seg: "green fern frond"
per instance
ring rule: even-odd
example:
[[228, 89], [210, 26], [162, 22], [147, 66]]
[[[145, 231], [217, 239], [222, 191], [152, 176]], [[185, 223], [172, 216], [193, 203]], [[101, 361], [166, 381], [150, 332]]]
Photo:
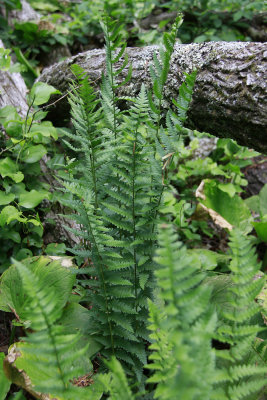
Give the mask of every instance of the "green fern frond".
[[80, 396], [84, 398], [81, 390], [70, 383], [72, 379], [78, 376], [84, 371], [77, 367], [79, 358], [85, 355], [86, 348], [74, 351], [75, 345], [80, 339], [79, 334], [66, 334], [63, 327], [57, 324], [63, 310], [59, 308], [56, 301], [57, 295], [51, 290], [51, 286], [46, 287], [41, 284], [38, 276], [31, 271], [27, 266], [19, 262], [14, 261], [18, 271], [22, 278], [24, 290], [29, 298], [24, 311], [25, 315], [29, 319], [32, 332], [18, 344], [18, 349], [20, 356], [16, 361], [16, 367], [25, 370], [29, 375], [35, 390], [55, 396], [63, 399], [70, 400], [75, 396]]
[[110, 361], [106, 362], [107, 365], [111, 372], [111, 373], [104, 375], [100, 376], [99, 380], [103, 386], [105, 391], [110, 395], [107, 399], [114, 400], [134, 400], [134, 397], [129, 387], [125, 373], [120, 363], [116, 359], [115, 357], [112, 357]]
[[[259, 293], [264, 283], [261, 279], [254, 279], [260, 268], [257, 259], [256, 254], [249, 237], [245, 236], [237, 229], [230, 232], [230, 246], [232, 259], [229, 267], [231, 271], [231, 279], [233, 283], [228, 290], [227, 296], [230, 307], [228, 309], [221, 312], [224, 322], [217, 330], [218, 340], [229, 343], [230, 349], [226, 351], [221, 355], [225, 358], [227, 352], [228, 365], [225, 369], [225, 373], [229, 376], [228, 381], [222, 386], [227, 396], [232, 399], [243, 399], [250, 395], [254, 399], [258, 392], [266, 383], [266, 377], [267, 369], [266, 365], [262, 365], [260, 357], [258, 360], [251, 356], [254, 352], [255, 338], [262, 329], [257, 323], [253, 323], [252, 318], [258, 314], [260, 310], [259, 305], [255, 302], [255, 298]], [[220, 357], [220, 352], [217, 352], [217, 356]]]
[[170, 400], [176, 398], [178, 392], [181, 398], [196, 399], [209, 399], [215, 379], [215, 354], [211, 348], [211, 338], [217, 322], [216, 315], [210, 310], [210, 290], [204, 287], [202, 283], [205, 276], [194, 265], [190, 255], [178, 240], [177, 236], [169, 225], [160, 228], [159, 239], [159, 247], [156, 260], [160, 267], [156, 272], [160, 289], [160, 297], [165, 306], [159, 307], [150, 302], [150, 328], [152, 332], [151, 336], [152, 343], [150, 347], [154, 351], [149, 358], [153, 362], [146, 367], [155, 371], [152, 376], [148, 379], [148, 383], [158, 383], [155, 392], [155, 398]]

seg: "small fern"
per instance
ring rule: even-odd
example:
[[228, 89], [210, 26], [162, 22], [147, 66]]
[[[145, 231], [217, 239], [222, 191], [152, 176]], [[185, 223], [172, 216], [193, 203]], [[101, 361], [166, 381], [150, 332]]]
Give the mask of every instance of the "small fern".
[[[264, 283], [262, 279], [253, 279], [260, 269], [254, 249], [249, 238], [242, 235], [239, 230], [233, 230], [230, 234], [230, 246], [232, 254], [232, 259], [229, 267], [231, 271], [231, 279], [234, 285], [229, 288], [228, 295], [228, 301], [231, 307], [221, 313], [223, 319], [217, 330], [216, 339], [224, 343], [228, 343], [231, 349], [217, 351], [216, 354], [219, 359], [228, 360], [220, 375], [222, 383], [221, 384], [225, 394], [225, 399], [237, 400], [249, 397], [251, 399], [257, 399], [257, 394], [266, 383], [266, 377], [267, 369], [266, 365], [261, 366], [261, 361], [259, 357], [257, 361], [252, 355], [254, 352], [255, 340], [256, 336], [262, 329], [257, 323], [253, 323], [253, 317], [259, 313], [259, 306], [255, 301], [256, 296], [258, 295]], [[221, 380], [218, 379], [218, 386]]]
[[99, 376], [99, 380], [103, 386], [104, 391], [111, 395], [107, 398], [110, 400], [117, 400], [121, 399], [126, 400], [134, 400], [134, 397], [128, 384], [126, 376], [124, 371], [120, 363], [113, 356], [110, 361], [106, 362], [106, 363], [110, 370], [109, 374]]
[[156, 259], [161, 268], [156, 273], [160, 289], [160, 298], [164, 303], [159, 311], [159, 305], [150, 304], [150, 327], [152, 331], [151, 338], [153, 342], [150, 348], [154, 351], [150, 357], [151, 363], [146, 367], [155, 371], [153, 375], [148, 379], [148, 383], [157, 383], [154, 397], [162, 399], [175, 399], [178, 392], [181, 399], [209, 399], [214, 378], [215, 354], [211, 347], [212, 333], [216, 326], [216, 316], [209, 307], [210, 291], [203, 283], [205, 275], [194, 265], [191, 256], [180, 242], [170, 226], [163, 226], [160, 231], [159, 238], [159, 248]]
[[56, 295], [50, 287], [44, 287], [40, 282], [38, 276], [31, 271], [27, 266], [19, 262], [14, 261], [23, 282], [23, 286], [28, 298], [27, 304], [25, 305], [24, 316], [28, 318], [32, 332], [27, 335], [17, 346], [17, 350], [20, 354], [15, 363], [17, 368], [26, 372], [30, 377], [33, 390], [48, 394], [52, 397], [56, 397], [60, 399], [71, 400], [76, 397], [85, 398], [86, 393], [73, 385], [70, 381], [83, 372], [78, 366], [80, 357], [85, 356], [86, 348], [74, 351], [75, 345], [80, 339], [79, 334], [66, 334], [63, 327], [56, 323], [62, 315], [62, 310], [55, 301]]

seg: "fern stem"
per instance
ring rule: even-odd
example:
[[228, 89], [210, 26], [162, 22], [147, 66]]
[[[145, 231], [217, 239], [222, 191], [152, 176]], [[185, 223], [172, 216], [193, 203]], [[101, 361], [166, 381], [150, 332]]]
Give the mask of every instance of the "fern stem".
[[101, 278], [103, 286], [105, 297], [105, 302], [107, 317], [110, 334], [111, 344], [112, 350], [112, 354], [115, 355], [114, 342], [113, 334], [112, 329], [112, 325], [109, 316], [110, 312], [110, 308], [109, 308], [107, 291], [102, 264], [103, 264], [103, 260], [101, 256], [99, 251], [97, 242], [93, 233], [92, 227], [86, 211], [85, 209], [89, 230], [95, 247], [97, 253], [97, 257], [99, 261], [98, 265], [100, 270]]
[[96, 182], [95, 165], [94, 154], [93, 150], [93, 146], [91, 146], [92, 148], [92, 154], [90, 154], [91, 163], [91, 167], [93, 182], [95, 197], [95, 211], [98, 207], [98, 199], [97, 186]]
[[[136, 160], [135, 155], [136, 145], [136, 141], [135, 139], [133, 146], [133, 171], [132, 190], [132, 209], [133, 229], [133, 236], [134, 242], [136, 239], [136, 234], [135, 215], [135, 176]], [[135, 301], [135, 308], [137, 312], [137, 267], [136, 252], [136, 248], [134, 245], [134, 255], [133, 253], [134, 259], [134, 281]], [[137, 136], [137, 131], [136, 134]]]

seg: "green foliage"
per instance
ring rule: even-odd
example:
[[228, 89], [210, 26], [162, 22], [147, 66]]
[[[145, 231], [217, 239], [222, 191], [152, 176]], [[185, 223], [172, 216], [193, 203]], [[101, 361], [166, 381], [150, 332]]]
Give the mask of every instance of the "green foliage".
[[156, 273], [161, 290], [160, 299], [164, 302], [159, 308], [158, 304], [150, 303], [150, 328], [152, 332], [150, 336], [153, 341], [150, 347], [153, 351], [150, 357], [152, 361], [147, 367], [155, 371], [153, 375], [147, 381], [151, 383], [158, 383], [155, 393], [155, 398], [174, 399], [177, 392], [185, 399], [211, 398], [212, 388], [214, 377], [215, 355], [211, 347], [211, 338], [216, 325], [216, 315], [209, 309], [210, 289], [203, 284], [204, 274], [194, 265], [192, 256], [180, 242], [170, 226], [162, 226], [159, 238], [160, 249], [158, 250], [156, 260], [161, 267]]
[[[71, 302], [71, 292], [76, 278], [70, 270], [72, 263], [68, 257], [53, 260], [47, 257], [36, 258], [27, 260], [23, 263], [16, 262], [1, 276], [1, 309], [14, 312], [26, 329], [28, 336], [23, 338], [23, 342], [16, 343], [10, 350], [16, 353], [15, 362], [10, 360], [5, 364], [6, 373], [13, 382], [18, 383], [20, 375], [19, 371], [23, 370], [30, 378], [31, 386], [27, 383], [22, 384], [25, 388], [49, 394], [54, 397], [65, 399], [72, 399], [76, 396], [80, 398], [87, 398], [90, 388], [82, 390], [72, 384], [73, 379], [88, 372], [92, 367], [87, 354], [93, 354], [97, 349], [93, 342], [89, 343], [88, 338], [85, 339], [90, 318], [89, 311], [78, 304]], [[9, 362], [18, 370], [15, 375], [11, 374]], [[70, 302], [66, 308], [65, 306], [68, 301]]]
[[1, 148], [0, 157], [0, 174], [2, 178], [0, 189], [0, 245], [2, 250], [1, 265], [0, 270], [3, 271], [10, 263], [10, 256], [15, 257], [19, 260], [34, 254], [40, 254], [43, 244], [42, 238], [43, 234], [43, 228], [37, 208], [44, 199], [51, 199], [48, 185], [40, 180], [42, 174], [39, 163], [42, 157], [52, 150], [53, 141], [59, 137], [57, 131], [49, 121], [41, 121], [47, 114], [36, 107], [48, 101], [52, 93], [60, 93], [51, 86], [43, 83], [37, 83], [31, 89], [28, 101], [29, 105], [28, 113], [25, 118], [21, 117], [13, 106], [6, 106], [0, 110], [0, 121], [3, 126], [4, 130], [0, 137]]
[[102, 383], [105, 392], [109, 393], [108, 399], [111, 400], [123, 399], [128, 400], [134, 400], [134, 396], [133, 396], [129, 387], [125, 373], [120, 363], [116, 359], [115, 357], [112, 357], [110, 361], [106, 363], [110, 370], [110, 374], [100, 375], [98, 380]]
[[11, 384], [11, 383], [7, 378], [4, 373], [3, 366], [3, 362], [5, 355], [5, 354], [1, 352], [0, 355], [0, 400], [5, 400], [6, 398], [6, 396], [10, 388]]
[[[59, 258], [60, 261], [56, 260], [55, 261], [51, 255], [51, 258], [47, 257], [41, 257], [27, 258], [24, 263], [31, 272], [37, 275], [40, 284], [53, 292], [57, 292], [57, 297], [54, 301], [58, 309], [62, 309], [66, 304], [75, 281], [75, 277], [69, 269], [72, 265], [72, 262], [70, 258]], [[25, 289], [20, 276], [19, 270], [17, 265], [13, 264], [10, 268], [3, 273], [0, 279], [0, 285], [1, 289], [0, 296], [0, 309], [9, 313], [12, 309], [19, 316], [21, 321], [25, 321], [28, 319], [24, 315], [25, 308], [28, 301], [28, 293]]]
[[267, 184], [265, 184], [258, 195], [253, 196], [247, 199], [246, 198], [246, 203], [251, 210], [256, 215], [257, 219], [253, 224], [253, 225], [260, 240], [264, 241], [262, 242], [267, 242], [267, 206], [266, 208], [267, 200]]
[[[62, 306], [59, 305], [59, 298], [60, 292], [55, 290], [49, 285], [44, 285], [38, 277], [39, 272], [32, 272], [25, 264], [14, 262], [18, 272], [22, 279], [23, 287], [27, 296], [23, 313], [25, 317], [30, 321], [29, 325], [33, 331], [24, 338], [24, 341], [18, 344], [17, 348], [20, 354], [15, 363], [16, 368], [24, 370], [30, 376], [34, 389], [58, 398], [71, 399], [75, 396], [80, 396], [84, 398], [83, 393], [76, 387], [71, 384], [70, 380], [82, 373], [82, 369], [78, 367], [78, 359], [85, 354], [86, 349], [81, 349], [77, 351], [77, 344], [80, 339], [80, 335], [76, 333], [71, 334], [66, 332], [65, 328], [57, 323], [62, 314]], [[37, 271], [40, 264], [37, 259], [36, 264]]]
[[[12, 254], [18, 260], [0, 277], [0, 309], [6, 312], [12, 311], [18, 319], [11, 324], [21, 326], [25, 335], [9, 349], [9, 354], [4, 363], [5, 372], [10, 380], [26, 390], [38, 390], [58, 399], [139, 399], [185, 399], [259, 400], [264, 389], [266, 372], [266, 344], [264, 328], [266, 305], [264, 283], [252, 244], [255, 240], [245, 236], [251, 229], [252, 217], [247, 206], [259, 211], [263, 221], [254, 224], [265, 222], [265, 187], [257, 198], [244, 202], [239, 195], [246, 183], [241, 170], [256, 154], [227, 139], [219, 139], [209, 156], [197, 159], [198, 144], [203, 135], [185, 127], [197, 71], [187, 74], [172, 108], [164, 115], [164, 92], [178, 29], [183, 17], [178, 16], [170, 33], [165, 33], [159, 51], [155, 53], [150, 67], [152, 84], [150, 92], [143, 84], [136, 98], [118, 96], [118, 88], [130, 81], [132, 72], [128, 60], [125, 39], [129, 28], [108, 18], [118, 12], [117, 0], [110, 0], [103, 3], [96, 1], [68, 5], [75, 23], [68, 39], [69, 43], [80, 36], [74, 31], [78, 25], [85, 34], [97, 31], [96, 22], [104, 10], [102, 26], [106, 45], [106, 67], [99, 95], [94, 90], [84, 71], [77, 65], [71, 66], [74, 78], [69, 91], [72, 129], [55, 129], [50, 122], [44, 120], [46, 113], [36, 109], [58, 91], [46, 84], [38, 83], [30, 90], [29, 105], [35, 107], [23, 120], [11, 106], [0, 110], [0, 120], [9, 139], [1, 154], [6, 153], [0, 160], [0, 173], [3, 179], [0, 196], [0, 216], [1, 236], [14, 242], [1, 244], [8, 250], [4, 265]], [[67, 249], [64, 244], [50, 243], [45, 250], [42, 245], [42, 229], [39, 217], [31, 214], [45, 198], [51, 198], [47, 186], [41, 184], [38, 163], [43, 155], [51, 151], [51, 143], [58, 138], [59, 131], [68, 152], [65, 165], [59, 153], [48, 162], [48, 166], [61, 165], [57, 178], [64, 187], [58, 196], [74, 225], [66, 228], [79, 239], [79, 245]], [[193, 246], [201, 244], [203, 233], [211, 238], [215, 229], [200, 212], [203, 204], [213, 220], [214, 213], [240, 229], [230, 232], [229, 252], [224, 246], [225, 254]], [[130, 0], [120, 7], [125, 21], [138, 26], [136, 22], [161, 5], [155, 1], [135, 2]], [[54, 40], [61, 41], [57, 33], [44, 34], [41, 29], [36, 38], [41, 50], [48, 51]], [[37, 30], [34, 23], [15, 25], [22, 38], [31, 43]], [[196, 16], [200, 8], [219, 4], [210, 1], [192, 2], [179, 2], [181, 9], [189, 7]], [[60, 11], [63, 7], [55, 0], [50, 4], [35, 0], [33, 4], [40, 10]], [[70, 259], [62, 256], [66, 250], [74, 255], [81, 269], [71, 269]], [[25, 239], [19, 228], [23, 225], [29, 228], [28, 240], [31, 246], [20, 245]], [[24, 258], [32, 254], [31, 250], [55, 255], [51, 257]], [[9, 52], [2, 51], [2, 68], [9, 68]], [[88, 388], [77, 388], [76, 383], [93, 376]], [[85, 29], [83, 20], [89, 11], [92, 24]], [[12, 356], [16, 374], [9, 373], [8, 360]], [[205, 184], [201, 197], [194, 194], [201, 182]], [[212, 20], [219, 27], [213, 16], [204, 12], [200, 18]], [[175, 2], [162, 5], [171, 9], [178, 6]], [[28, 386], [21, 369], [34, 386]], [[157, 40], [158, 32], [154, 32], [149, 40]], [[36, 231], [39, 235], [39, 244], [33, 241]], [[17, 48], [17, 55], [23, 60], [24, 54]], [[135, 32], [141, 41], [145, 33]], [[239, 4], [223, 4], [233, 9]], [[196, 34], [197, 28], [190, 33], [198, 41]], [[206, 39], [214, 36], [204, 33]]]
[[[68, 216], [82, 226], [82, 230], [69, 229], [82, 239], [81, 248], [68, 249], [78, 256], [90, 258], [93, 266], [89, 274], [95, 278], [93, 293], [88, 293], [88, 297], [93, 309], [91, 334], [103, 347], [101, 353], [107, 357], [114, 354], [127, 365], [128, 371], [133, 370], [140, 382], [142, 378], [142, 367], [146, 362], [145, 341], [149, 339], [146, 326], [148, 312], [147, 299], [152, 298], [155, 285], [153, 275], [154, 266], [153, 257], [156, 240], [157, 211], [160, 204], [163, 188], [162, 184], [161, 161], [155, 162], [156, 147], [162, 146], [158, 139], [158, 133], [163, 129], [160, 118], [164, 85], [166, 81], [177, 30], [181, 22], [179, 17], [170, 35], [166, 34], [164, 38], [164, 45], [160, 52], [160, 60], [155, 56], [155, 67], [151, 68], [154, 98], [148, 98], [144, 85], [135, 99], [131, 98], [132, 106], [123, 114], [118, 107], [117, 89], [130, 79], [131, 70], [129, 66], [125, 80], [118, 86], [117, 77], [127, 66], [127, 57], [124, 44], [120, 49], [122, 27], [106, 18], [103, 27], [106, 40], [106, 74], [103, 78], [101, 89], [101, 105], [98, 101], [83, 72], [75, 65], [73, 69], [77, 79], [78, 89], [72, 83], [70, 98], [72, 120], [76, 133], [65, 133], [69, 139], [68, 146], [78, 157], [76, 165], [70, 163], [67, 174], [61, 174], [62, 181], [68, 193], [73, 195], [67, 199], [62, 199], [63, 204], [75, 210], [74, 214]], [[190, 96], [182, 104], [183, 85], [177, 103], [178, 108], [184, 112], [189, 106]], [[185, 120], [184, 116], [176, 116], [181, 125]], [[193, 84], [188, 75], [187, 84]], [[116, 68], [119, 61], [123, 64]]]
[[[224, 363], [221, 374], [218, 379], [217, 384], [222, 387], [227, 398], [240, 399], [259, 392], [265, 383], [266, 365], [262, 366], [260, 357], [256, 361], [252, 353], [256, 337], [263, 328], [253, 321], [253, 317], [259, 313], [259, 306], [255, 303], [255, 299], [264, 284], [264, 280], [256, 277], [260, 267], [257, 261], [257, 257], [251, 243], [249, 237], [245, 237], [239, 230], [233, 230], [230, 235], [231, 262], [229, 266], [231, 273], [231, 279], [234, 285], [229, 289], [228, 296], [230, 307], [228, 310], [223, 310], [221, 314], [222, 319], [215, 336], [220, 342], [229, 344], [230, 350], [220, 350], [216, 352], [218, 359], [222, 359]], [[258, 398], [254, 396], [252, 398]]]
[[[205, 138], [205, 135], [196, 131], [191, 132], [183, 128], [180, 140], [176, 142], [176, 149], [180, 152], [172, 154], [171, 162], [169, 166], [169, 179], [176, 198], [169, 192], [164, 193], [164, 205], [161, 210], [166, 216], [171, 215], [183, 240], [187, 242], [190, 247], [201, 245], [203, 233], [211, 238], [214, 234], [214, 227], [210, 226], [210, 217], [207, 210], [215, 211], [230, 224], [248, 232], [252, 230], [252, 225], [247, 221], [253, 221], [249, 208], [249, 200], [243, 200], [240, 195], [244, 191], [247, 181], [244, 177], [243, 168], [253, 163], [253, 157], [257, 156], [259, 153], [240, 146], [231, 139], [225, 139]], [[183, 132], [188, 133], [191, 139], [186, 147], [183, 140]], [[175, 147], [165, 140], [165, 146], [169, 145], [170, 153], [174, 151]], [[168, 125], [168, 133], [172, 126]], [[207, 208], [205, 212], [203, 205]]]

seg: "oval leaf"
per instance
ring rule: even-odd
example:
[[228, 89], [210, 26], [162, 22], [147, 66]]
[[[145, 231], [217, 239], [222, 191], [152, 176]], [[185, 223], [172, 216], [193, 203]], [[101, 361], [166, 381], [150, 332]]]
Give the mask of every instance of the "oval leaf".
[[27, 192], [20, 194], [19, 199], [19, 205], [24, 207], [27, 208], [33, 208], [40, 204], [43, 199], [48, 197], [50, 193], [45, 191], [39, 192], [35, 190], [31, 190], [30, 192]]
[[46, 148], [43, 145], [39, 144], [40, 145], [30, 146], [28, 147], [22, 151], [21, 160], [27, 163], [34, 163], [40, 160], [47, 152]]
[[30, 93], [30, 97], [33, 102], [33, 105], [40, 105], [46, 103], [49, 99], [52, 94], [61, 94], [61, 92], [52, 86], [42, 82], [36, 82], [38, 83], [34, 84], [32, 88]]

